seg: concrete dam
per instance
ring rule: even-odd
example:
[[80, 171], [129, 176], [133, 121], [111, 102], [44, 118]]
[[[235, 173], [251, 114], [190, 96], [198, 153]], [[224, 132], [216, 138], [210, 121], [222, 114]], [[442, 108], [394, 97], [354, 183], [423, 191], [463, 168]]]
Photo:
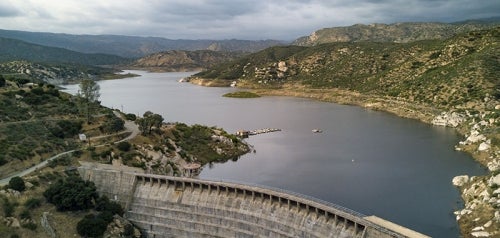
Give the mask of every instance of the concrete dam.
[[105, 165], [85, 163], [77, 169], [82, 179], [93, 181], [100, 195], [105, 195], [123, 205], [125, 209], [125, 217], [141, 229], [150, 238], [183, 237], [337, 237], [341, 238], [348, 237], [368, 238], [373, 237], [428, 237], [421, 234], [374, 216], [368, 217], [340, 206], [286, 191], [258, 186], [175, 177], [147, 174], [129, 169], [124, 170]]

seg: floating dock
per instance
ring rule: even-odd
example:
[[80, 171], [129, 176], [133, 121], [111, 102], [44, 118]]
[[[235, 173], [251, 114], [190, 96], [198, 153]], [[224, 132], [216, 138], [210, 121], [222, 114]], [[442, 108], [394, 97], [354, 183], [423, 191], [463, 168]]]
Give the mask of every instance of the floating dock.
[[273, 128], [266, 128], [262, 129], [259, 129], [250, 131], [246, 130], [240, 130], [236, 132], [236, 135], [241, 137], [246, 138], [251, 135], [256, 135], [261, 134], [274, 132], [281, 131], [281, 129]]

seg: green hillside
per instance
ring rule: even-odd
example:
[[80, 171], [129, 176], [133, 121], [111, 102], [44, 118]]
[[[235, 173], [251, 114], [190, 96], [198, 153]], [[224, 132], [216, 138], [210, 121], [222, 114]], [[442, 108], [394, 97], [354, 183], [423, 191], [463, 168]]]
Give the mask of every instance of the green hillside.
[[14, 39], [0, 37], [0, 62], [19, 60], [24, 60], [38, 62], [71, 64], [88, 65], [113, 65], [128, 62], [128, 60], [119, 56], [103, 54], [86, 54], [60, 48], [38, 45]]
[[447, 107], [452, 106], [465, 106], [472, 101], [482, 101], [485, 96], [493, 95], [496, 99], [500, 98], [500, 90], [498, 58], [499, 52], [498, 46], [500, 27], [489, 30], [476, 31], [460, 35], [447, 40], [420, 41], [411, 43], [375, 43], [369, 42], [347, 43], [331, 43], [310, 47], [291, 46], [270, 48], [250, 55], [229, 63], [211, 68], [193, 76], [206, 79], [238, 80], [240, 84], [252, 87], [267, 88], [278, 88], [292, 84], [314, 89], [341, 89], [366, 94], [403, 98], [409, 101]]

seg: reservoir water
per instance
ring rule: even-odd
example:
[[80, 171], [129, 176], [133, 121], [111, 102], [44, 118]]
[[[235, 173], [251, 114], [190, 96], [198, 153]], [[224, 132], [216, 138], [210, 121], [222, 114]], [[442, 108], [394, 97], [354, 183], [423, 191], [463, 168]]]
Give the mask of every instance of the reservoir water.
[[[283, 131], [249, 137], [246, 141], [254, 146], [255, 152], [244, 155], [236, 161], [231, 161], [221, 164], [213, 164], [203, 168], [200, 178], [258, 184], [289, 190], [318, 198], [369, 215], [375, 215], [434, 237], [458, 237], [459, 233], [453, 212], [461, 208], [462, 204], [458, 191], [451, 183], [453, 177], [459, 175], [481, 175], [486, 171], [467, 154], [453, 150], [453, 146], [462, 138], [454, 130], [425, 124], [414, 120], [403, 119], [387, 113], [368, 110], [359, 107], [333, 104], [292, 97], [264, 97], [252, 99], [224, 98], [222, 94], [236, 90], [232, 88], [210, 88], [177, 82], [181, 78], [186, 77], [191, 73], [151, 73], [140, 71], [130, 71], [142, 75], [141, 77], [99, 82], [101, 89], [101, 100], [103, 105], [140, 115], [149, 110], [163, 115], [166, 121], [222, 127], [232, 134], [240, 129], [279, 128]], [[76, 93], [78, 85], [68, 85], [66, 91]], [[314, 128], [320, 128], [324, 133], [311, 133]]]

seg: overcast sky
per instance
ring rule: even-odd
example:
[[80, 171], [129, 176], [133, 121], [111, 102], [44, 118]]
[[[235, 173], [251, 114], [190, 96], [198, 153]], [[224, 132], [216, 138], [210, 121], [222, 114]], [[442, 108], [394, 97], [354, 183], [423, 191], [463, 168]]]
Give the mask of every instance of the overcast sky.
[[78, 34], [110, 34], [144, 36], [156, 36], [174, 39], [250, 39], [254, 40], [269, 39], [290, 40], [309, 34], [315, 30], [328, 27], [352, 25], [358, 23], [388, 23], [414, 21], [433, 21], [448, 22], [489, 17], [500, 15], [500, 0], [495, 0], [0, 0], [0, 29]]

